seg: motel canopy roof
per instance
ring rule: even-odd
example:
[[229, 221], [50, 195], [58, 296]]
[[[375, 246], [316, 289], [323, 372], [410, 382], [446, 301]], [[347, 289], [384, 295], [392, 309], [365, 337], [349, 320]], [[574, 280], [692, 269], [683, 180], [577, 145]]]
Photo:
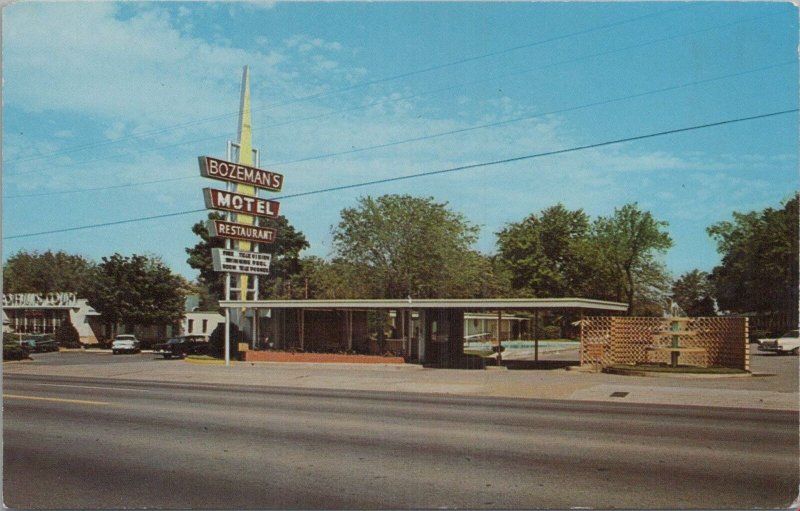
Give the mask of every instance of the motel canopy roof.
[[220, 301], [220, 306], [224, 308], [317, 309], [347, 309], [354, 310], [377, 309], [467, 309], [471, 310], [552, 309], [600, 310], [604, 311], [625, 312], [629, 308], [625, 303], [579, 298], [511, 298], [479, 299], [408, 299], [361, 299], [339, 300], [266, 300], [246, 301], [236, 300]]

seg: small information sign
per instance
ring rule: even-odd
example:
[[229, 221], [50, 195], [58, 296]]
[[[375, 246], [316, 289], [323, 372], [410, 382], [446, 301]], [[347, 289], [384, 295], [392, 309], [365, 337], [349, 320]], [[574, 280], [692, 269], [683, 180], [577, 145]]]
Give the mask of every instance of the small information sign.
[[271, 254], [224, 249], [222, 248], [213, 248], [212, 252], [213, 270], [220, 272], [243, 273], [265, 275], [269, 274], [271, 259]]

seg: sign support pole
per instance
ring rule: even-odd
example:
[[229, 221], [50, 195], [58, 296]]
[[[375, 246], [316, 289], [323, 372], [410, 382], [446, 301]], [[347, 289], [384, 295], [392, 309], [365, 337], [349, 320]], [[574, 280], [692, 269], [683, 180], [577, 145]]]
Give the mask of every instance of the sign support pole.
[[[211, 188], [205, 188], [203, 192], [207, 208], [225, 210], [224, 221], [217, 219], [209, 220], [207, 224], [210, 237], [225, 237], [224, 249], [212, 248], [212, 260], [215, 271], [224, 271], [224, 299], [229, 303], [235, 296], [240, 302], [259, 301], [259, 274], [268, 275], [271, 254], [261, 254], [260, 243], [272, 243], [275, 239], [277, 229], [260, 226], [259, 218], [278, 217], [278, 202], [258, 197], [261, 190], [281, 191], [283, 175], [257, 168], [260, 164], [260, 151], [252, 147], [249, 83], [249, 68], [244, 66], [239, 121], [239, 142], [228, 141], [226, 160], [207, 156], [199, 156], [200, 176], [225, 180], [225, 192]], [[248, 309], [252, 312], [251, 337], [252, 347], [244, 349], [256, 349], [260, 347], [259, 332], [260, 309], [244, 305], [235, 309], [234, 321], [243, 329], [247, 320]], [[225, 365], [230, 366], [232, 313], [230, 306], [225, 306]], [[239, 284], [233, 285], [233, 277]], [[237, 337], [236, 342], [243, 340]]]
[[[230, 308], [226, 307], [225, 313], [224, 357], [226, 366], [230, 366]], [[225, 295], [227, 301], [231, 299], [231, 272], [225, 272]], [[227, 141], [227, 160], [232, 160], [233, 145], [231, 141]], [[231, 249], [232, 241], [229, 239], [225, 239], [225, 249]], [[226, 212], [225, 217], [226, 221], [231, 221], [232, 216], [230, 212]], [[231, 192], [231, 183], [226, 181], [226, 191]]]

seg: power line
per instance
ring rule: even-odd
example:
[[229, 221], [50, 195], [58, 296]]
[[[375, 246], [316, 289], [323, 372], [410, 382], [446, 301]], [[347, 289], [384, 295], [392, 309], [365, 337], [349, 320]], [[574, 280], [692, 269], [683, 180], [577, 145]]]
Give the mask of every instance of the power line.
[[[573, 63], [597, 57], [609, 55], [689, 36], [775, 16], [775, 13], [750, 18], [742, 19], [723, 24], [652, 40], [646, 42], [582, 56], [537, 67], [524, 69], [513, 72], [447, 86], [437, 89], [433, 89], [395, 98], [389, 98], [364, 105], [357, 106], [298, 119], [275, 123], [265, 126], [264, 130], [310, 120], [314, 120], [343, 113], [369, 108], [377, 105], [410, 99], [416, 97], [443, 92], [457, 88], [489, 82]], [[127, 153], [106, 156], [60, 165], [53, 165], [47, 168], [16, 172], [10, 175], [19, 175], [64, 168], [70, 168], [96, 162], [128, 157], [132, 154], [140, 154], [210, 140], [228, 137], [230, 135], [216, 135], [208, 137], [159, 146]], [[20, 194], [12, 196], [5, 196], [5, 198], [37, 197], [42, 196], [75, 193], [82, 190], [31, 194]], [[349, 152], [343, 152], [274, 163], [270, 164], [288, 164], [344, 154]], [[369, 149], [389, 146], [416, 140], [409, 140], [355, 150], [351, 152], [358, 152]], [[779, 64], [750, 71], [746, 71], [740, 74], [762, 70], [786, 64]], [[136, 186], [134, 184], [115, 186], [111, 188]], [[726, 77], [738, 76], [739, 74], [726, 75]], [[170, 131], [168, 127], [158, 131]], [[142, 184], [153, 184], [152, 180]], [[118, 139], [109, 143], [126, 140]], [[85, 191], [93, 191], [96, 189], [88, 189]], [[192, 124], [191, 120], [186, 125]], [[549, 114], [560, 112], [556, 111]]]
[[[585, 55], [571, 59], [485, 78], [420, 92], [396, 98], [389, 98], [371, 103], [317, 115], [270, 124], [263, 128], [268, 129], [331, 116], [343, 113], [369, 108], [376, 105], [400, 101], [430, 94], [436, 94], [457, 88], [489, 82], [551, 68], [582, 61], [597, 57], [605, 56], [689, 36], [775, 16], [774, 13], [734, 21], [689, 32], [685, 32], [611, 50]], [[78, 167], [85, 164], [128, 157], [132, 154], [140, 154], [146, 152], [152, 152], [173, 147], [222, 138], [229, 135], [217, 135], [209, 137], [184, 141], [167, 145], [151, 147], [147, 149], [121, 154], [110, 155], [61, 165], [52, 165], [47, 168], [16, 172], [11, 175], [19, 175], [64, 168]], [[280, 162], [276, 164], [287, 164], [316, 159], [321, 157], [311, 157], [303, 159]], [[9, 198], [42, 196], [42, 194], [29, 194], [27, 195], [6, 196]], [[195, 121], [190, 121], [182, 125], [177, 125], [182, 127], [190, 125]], [[322, 156], [336, 156], [347, 152], [330, 154]], [[115, 143], [127, 139], [118, 139], [107, 143]], [[164, 128], [156, 132], [169, 131], [171, 128]], [[53, 195], [62, 194], [71, 192], [54, 192]], [[372, 146], [376, 148], [385, 146]], [[358, 149], [353, 152], [362, 151]]]
[[267, 125], [264, 129], [274, 128], [311, 120], [315, 120], [343, 113], [360, 110], [380, 105], [448, 91], [459, 88], [496, 81], [500, 79], [514, 77], [533, 72], [579, 62], [593, 58], [611, 55], [660, 43], [724, 28], [740, 24], [777, 16], [778, 13], [774, 13], [755, 17], [737, 20], [732, 22], [664, 37], [600, 52], [594, 53], [535, 67], [522, 69], [512, 72], [494, 75], [486, 78], [453, 84], [435, 89], [430, 89], [397, 97], [381, 99], [367, 104], [301, 118], [288, 120]]
[[[635, 136], [562, 149], [485, 162], [449, 168], [363, 182], [275, 197], [273, 201], [357, 188], [461, 171], [516, 162], [579, 151], [669, 135], [767, 118], [799, 112], [798, 108], [786, 110], [773, 112], [746, 117], [731, 119]], [[170, 213], [74, 227], [8, 236], [3, 240], [17, 239], [43, 235], [77, 231], [109, 226], [119, 225], [205, 212], [206, 208], [187, 211]]]
[[[476, 55], [391, 76], [358, 83], [346, 87], [304, 96], [280, 103], [273, 103], [257, 109], [251, 109], [252, 112], [284, 106], [322, 97], [329, 96], [365, 87], [421, 74], [524, 49], [627, 24], [668, 13], [687, 9], [689, 6], [680, 6], [640, 16], [629, 18], [606, 24], [520, 45], [482, 54]], [[5, 163], [16, 163], [36, 160], [103, 146], [119, 142], [144, 138], [148, 136], [231, 117], [238, 117], [240, 112], [236, 111], [174, 125], [108, 141], [97, 142], [40, 155], [35, 155], [7, 160]]]
[[421, 141], [493, 127], [499, 126], [556, 114], [569, 112], [581, 109], [604, 105], [658, 93], [670, 91], [752, 73], [790, 64], [795, 64], [796, 60], [727, 75], [646, 91], [640, 93], [559, 109], [504, 120], [485, 124], [396, 141], [376, 145], [357, 148], [298, 159], [268, 163], [267, 166], [284, 165], [357, 153], [377, 149], [391, 147], [408, 143]]
[[[510, 119], [443, 132], [370, 146], [286, 161], [268, 163], [263, 166], [284, 165], [350, 154], [426, 140], [493, 127], [576, 110], [613, 103], [645, 96], [712, 82], [759, 72], [796, 63], [795, 61], [788, 61], [739, 72], [647, 91], [625, 96], [588, 103]], [[45, 192], [4, 196], [5, 199], [11, 199], [37, 197], [132, 187], [133, 186], [190, 179], [199, 177], [194, 175], [159, 180], [155, 180], [84, 189], [53, 192]]]

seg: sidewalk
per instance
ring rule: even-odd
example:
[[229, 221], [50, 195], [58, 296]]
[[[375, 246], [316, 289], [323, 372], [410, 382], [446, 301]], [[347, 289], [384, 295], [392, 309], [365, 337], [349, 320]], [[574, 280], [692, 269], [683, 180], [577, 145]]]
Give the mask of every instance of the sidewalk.
[[668, 376], [647, 377], [625, 376], [559, 369], [545, 370], [463, 370], [425, 368], [415, 365], [380, 365], [249, 362], [233, 362], [229, 365], [194, 363], [190, 361], [133, 361], [129, 363], [51, 365], [23, 362], [3, 363], [4, 374], [27, 374], [173, 382], [237, 385], [249, 388], [257, 386], [445, 394], [465, 396], [490, 396], [515, 398], [576, 400], [786, 410], [800, 410], [797, 388], [785, 391], [767, 390], [762, 377], [673, 378]]

